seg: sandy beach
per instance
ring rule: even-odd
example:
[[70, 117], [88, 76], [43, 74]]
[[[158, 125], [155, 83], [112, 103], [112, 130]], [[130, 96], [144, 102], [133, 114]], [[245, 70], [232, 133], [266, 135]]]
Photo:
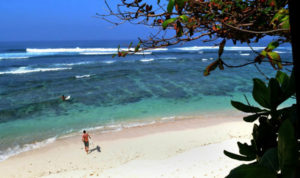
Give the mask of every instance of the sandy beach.
[[252, 125], [242, 121], [241, 117], [221, 117], [216, 117], [182, 119], [174, 121], [163, 122], [142, 126], [127, 128], [117, 132], [100, 133], [96, 131], [90, 131], [91, 139], [90, 149], [93, 150], [88, 155], [85, 153], [80, 133], [74, 136], [59, 138], [54, 142], [43, 147], [22, 153], [0, 162], [0, 167], [1, 177], [94, 177], [192, 177], [223, 177], [227, 175], [231, 169], [240, 164], [240, 162], [227, 158], [223, 153], [224, 148], [229, 151], [238, 152], [236, 141], [249, 141]]

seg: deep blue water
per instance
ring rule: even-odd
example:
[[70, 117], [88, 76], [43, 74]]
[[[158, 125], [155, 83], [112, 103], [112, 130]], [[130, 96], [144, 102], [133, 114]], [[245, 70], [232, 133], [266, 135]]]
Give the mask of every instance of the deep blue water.
[[[142, 54], [128, 56], [124, 58], [112, 57], [120, 43], [124, 48], [130, 41], [83, 41], [79, 42], [0, 42], [0, 161], [20, 151], [32, 149], [42, 144], [53, 141], [56, 137], [90, 128], [97, 128], [105, 130], [117, 130], [131, 125], [151, 123], [160, 119], [189, 115], [203, 115], [217, 110], [224, 111], [233, 109], [230, 105], [230, 99], [242, 100], [245, 94], [251, 97], [252, 83], [252, 77], [264, 78], [253, 65], [235, 69], [215, 70], [207, 77], [203, 77], [204, 68], [217, 58], [217, 49], [211, 44], [202, 44], [194, 43], [163, 49], [148, 51]], [[222, 57], [228, 64], [240, 64], [253, 60], [256, 54], [247, 46], [235, 46], [228, 44]], [[277, 49], [281, 56], [282, 60], [291, 60], [291, 49], [288, 45]], [[273, 76], [275, 72], [268, 62], [258, 66], [266, 75]], [[61, 95], [71, 95], [71, 101], [65, 102], [61, 100]], [[265, 43], [255, 45], [254, 49], [258, 51], [264, 49]]]

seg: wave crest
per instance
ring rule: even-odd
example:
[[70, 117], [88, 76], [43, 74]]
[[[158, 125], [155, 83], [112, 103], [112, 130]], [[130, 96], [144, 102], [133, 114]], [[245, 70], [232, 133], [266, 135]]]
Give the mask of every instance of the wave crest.
[[22, 146], [19, 146], [19, 145], [12, 148], [9, 148], [4, 151], [0, 151], [0, 161], [2, 161], [10, 157], [21, 153], [24, 152], [39, 148], [40, 148], [48, 144], [53, 143], [56, 139], [56, 137], [52, 137], [52, 138], [47, 139], [43, 141], [34, 143], [32, 144], [26, 144]]
[[36, 68], [22, 67], [18, 67], [20, 68], [10, 70], [8, 71], [4, 71], [0, 72], [0, 75], [7, 74], [24, 74], [28, 73], [41, 72], [56, 71], [65, 70], [69, 70], [73, 68], [68, 67], [70, 68]]

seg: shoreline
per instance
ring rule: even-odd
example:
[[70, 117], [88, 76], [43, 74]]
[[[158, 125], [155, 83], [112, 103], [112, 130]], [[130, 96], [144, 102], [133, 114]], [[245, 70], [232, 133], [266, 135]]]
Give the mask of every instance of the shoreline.
[[[75, 132], [65, 134], [56, 138], [61, 139], [73, 137], [78, 136], [82, 134], [82, 130], [85, 130], [90, 133], [99, 134], [107, 134], [118, 133], [128, 129], [145, 128], [156, 126], [171, 124], [175, 122], [180, 122], [198, 120], [202, 124], [206, 124], [210, 125], [217, 124], [217, 120], [221, 122], [221, 123], [231, 121], [241, 121], [245, 114], [237, 111], [233, 109], [224, 109], [224, 110], [213, 112], [210, 111], [205, 113], [191, 114], [182, 115], [176, 116], [169, 116], [158, 118], [131, 119], [126, 121], [108, 125], [92, 127], [88, 127]], [[177, 130], [181, 130], [193, 128], [199, 128], [205, 125], [190, 125], [189, 124], [187, 128], [186, 125], [182, 125], [182, 127], [177, 128]], [[160, 130], [161, 133], [165, 130]], [[211, 122], [215, 120], [216, 122]], [[171, 127], [170, 129], [175, 129]]]
[[[102, 133], [99, 130], [89, 131], [91, 138], [91, 149], [94, 151], [87, 155], [85, 154], [80, 134], [68, 137], [57, 138], [54, 142], [42, 147], [18, 154], [0, 162], [0, 171], [3, 172], [5, 177], [24, 177], [59, 176], [63, 174], [68, 175], [75, 171], [80, 171], [86, 175], [93, 171], [100, 176], [106, 174], [112, 169], [116, 169], [121, 167], [132, 161], [144, 160], [160, 160], [169, 159], [191, 150], [199, 148], [203, 149], [206, 145], [217, 144], [235, 138], [250, 138], [252, 124], [244, 123], [240, 117], [232, 117], [212, 116], [205, 118], [194, 117], [187, 119], [183, 119], [127, 128], [123, 128], [122, 131]], [[96, 150], [96, 146], [100, 146], [101, 153]], [[232, 147], [238, 147], [235, 143]]]
[[[84, 128], [78, 131], [75, 131], [61, 135], [57, 135], [47, 138], [22, 145], [19, 145], [2, 150], [2, 155], [0, 155], [0, 162], [4, 161], [12, 157], [25, 152], [41, 148], [49, 144], [54, 142], [59, 139], [72, 137], [76, 136], [81, 135], [83, 129], [89, 132], [94, 132], [98, 134], [103, 134], [117, 132], [128, 129], [138, 127], [142, 127], [152, 125], [158, 125], [166, 123], [184, 120], [203, 119], [210, 119], [211, 121], [217, 118], [225, 117], [227, 118], [231, 117], [238, 118], [242, 118], [244, 114], [231, 110], [225, 109], [223, 110], [219, 110], [213, 113], [214, 112], [209, 111], [205, 113], [197, 113], [175, 116], [169, 116], [158, 118], [149, 118], [131, 119], [126, 121], [114, 123], [115, 124], [109, 124], [101, 126], [90, 127]], [[181, 129], [186, 129], [185, 127]]]

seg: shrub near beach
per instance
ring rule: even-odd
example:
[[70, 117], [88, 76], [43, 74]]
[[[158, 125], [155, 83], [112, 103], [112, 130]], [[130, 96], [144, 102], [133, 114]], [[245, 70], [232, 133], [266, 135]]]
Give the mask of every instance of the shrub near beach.
[[295, 97], [295, 81], [293, 71], [290, 77], [285, 73], [278, 71], [276, 77], [269, 80], [268, 87], [261, 79], [253, 79], [254, 86], [253, 87], [252, 95], [254, 99], [262, 108], [251, 106], [250, 103], [245, 104], [235, 101], [231, 101], [232, 106], [243, 112], [252, 114], [243, 118], [245, 122], [254, 122], [258, 120], [254, 125], [252, 134], [253, 138], [250, 144], [238, 142], [239, 151], [240, 155], [234, 154], [224, 150], [225, 155], [233, 159], [244, 161], [251, 161], [251, 163], [242, 165], [232, 170], [227, 177], [230, 178], [251, 176], [249, 177], [276, 177], [280, 176], [285, 177], [299, 177], [300, 173], [299, 170], [299, 146], [297, 146], [297, 141], [299, 138], [299, 133], [294, 132], [298, 124], [296, 112], [296, 104], [279, 109], [279, 105], [283, 103], [291, 97]]

